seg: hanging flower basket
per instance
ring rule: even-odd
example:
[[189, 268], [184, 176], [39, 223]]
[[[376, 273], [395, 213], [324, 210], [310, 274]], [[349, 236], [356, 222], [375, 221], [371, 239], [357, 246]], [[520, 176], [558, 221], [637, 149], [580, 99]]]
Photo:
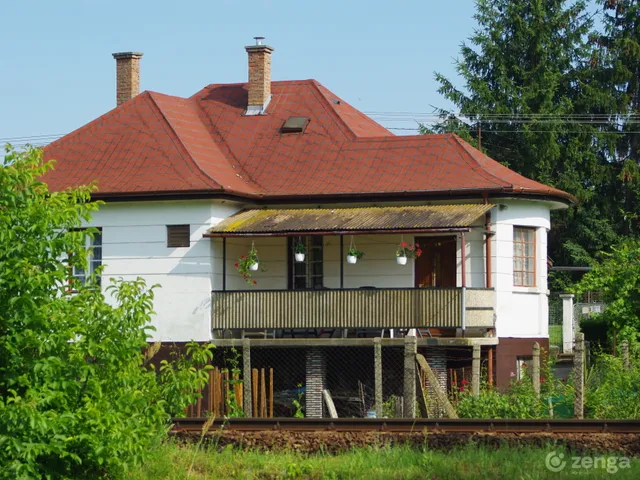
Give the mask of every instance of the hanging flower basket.
[[294, 253], [295, 261], [298, 262], [304, 262], [306, 254], [306, 247], [304, 243], [303, 243], [301, 239], [299, 239], [296, 243], [294, 247]]
[[356, 264], [358, 260], [362, 258], [364, 256], [364, 252], [361, 251], [354, 247], [352, 247], [348, 250], [346, 259], [348, 264]]
[[236, 269], [247, 283], [253, 285], [257, 284], [257, 281], [251, 279], [252, 272], [258, 271], [259, 267], [259, 263], [258, 252], [253, 243], [248, 254], [242, 255], [235, 264]]
[[398, 246], [396, 250], [396, 257], [398, 265], [406, 265], [409, 258], [414, 259], [420, 257], [422, 253], [419, 244], [415, 244], [402, 240]]

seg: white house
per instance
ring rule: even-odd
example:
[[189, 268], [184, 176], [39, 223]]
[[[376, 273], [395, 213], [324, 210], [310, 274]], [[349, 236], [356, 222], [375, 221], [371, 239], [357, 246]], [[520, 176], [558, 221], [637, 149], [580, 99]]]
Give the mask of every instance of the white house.
[[[138, 95], [139, 53], [117, 53], [118, 107], [46, 147], [45, 156], [58, 162], [44, 180], [55, 190], [97, 181], [95, 198], [106, 201], [90, 224], [100, 229], [91, 268], [104, 265], [103, 277], [145, 278], [149, 284], [161, 284], [155, 303], [155, 341], [172, 342], [213, 340], [223, 345], [247, 335], [266, 337], [263, 342], [282, 342], [303, 337], [335, 342], [359, 336], [398, 336], [414, 334], [431, 346], [481, 344], [499, 385], [506, 385], [515, 372], [517, 359], [530, 354], [533, 340], [548, 347], [547, 237], [551, 210], [568, 207], [574, 200], [569, 194], [521, 176], [494, 161], [454, 135], [395, 136], [314, 80], [271, 82], [271, 46], [249, 46], [249, 83], [208, 85], [187, 99], [146, 91]], [[253, 247], [259, 252], [259, 267], [246, 282], [234, 265]], [[423, 255], [400, 266], [395, 253], [401, 243], [419, 244]], [[350, 246], [365, 253], [354, 265], [345, 261]], [[301, 243], [306, 251], [304, 261], [296, 262], [293, 249]]]

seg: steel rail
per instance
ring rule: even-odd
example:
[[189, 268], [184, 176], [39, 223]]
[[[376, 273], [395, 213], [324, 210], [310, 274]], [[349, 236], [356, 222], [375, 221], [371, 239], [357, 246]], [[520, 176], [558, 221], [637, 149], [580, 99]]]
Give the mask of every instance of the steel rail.
[[[362, 418], [315, 419], [283, 418], [260, 419], [250, 418], [234, 418], [232, 419], [216, 419], [209, 427], [208, 432], [223, 431], [256, 432], [261, 431], [287, 431], [310, 432], [326, 431], [337, 432], [358, 432], [421, 433], [425, 432], [444, 433], [478, 433], [483, 432], [506, 433], [534, 433], [538, 432], [559, 433], [631, 433], [640, 434], [640, 420], [615, 420], [543, 419], [438, 419], [384, 419]], [[173, 433], [186, 432], [201, 432], [208, 418], [173, 418]]]

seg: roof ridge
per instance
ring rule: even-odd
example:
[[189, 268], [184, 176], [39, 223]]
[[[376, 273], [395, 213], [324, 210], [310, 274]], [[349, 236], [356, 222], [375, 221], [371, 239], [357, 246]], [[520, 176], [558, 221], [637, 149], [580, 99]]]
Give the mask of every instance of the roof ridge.
[[343, 129], [346, 133], [351, 135], [351, 140], [354, 140], [358, 138], [356, 134], [342, 117], [338, 113], [331, 105], [329, 101], [322, 92], [319, 87], [319, 83], [315, 80], [311, 79], [307, 83], [312, 86], [315, 94], [319, 95], [320, 101], [323, 105], [325, 109], [329, 111], [331, 116], [334, 117], [334, 122], [335, 120], [337, 125], [338, 123], [345, 127], [346, 131]]
[[[450, 133], [446, 134], [443, 134], [447, 139], [452, 140], [461, 148], [467, 158], [466, 160], [469, 164], [469, 159], [473, 162], [482, 173], [486, 180], [496, 179], [497, 183], [504, 187], [505, 185], [513, 189], [514, 189], [513, 183], [506, 182], [492, 173], [486, 170], [477, 160], [467, 149], [462, 143], [464, 140], [454, 133]], [[482, 154], [484, 155], [481, 151], [477, 150]], [[465, 142], [470, 146], [467, 142]]]
[[[153, 95], [160, 95], [171, 98], [187, 101], [185, 98], [154, 92], [146, 91], [149, 95], [152, 105], [161, 116], [163, 121], [169, 128], [173, 138], [175, 145], [179, 147], [188, 158], [192, 164], [194, 164], [198, 171], [208, 179], [211, 187], [217, 187], [224, 190], [223, 186], [219, 183], [206, 172], [193, 157], [175, 129], [175, 128], [160, 107]], [[198, 114], [198, 122], [200, 118]]]

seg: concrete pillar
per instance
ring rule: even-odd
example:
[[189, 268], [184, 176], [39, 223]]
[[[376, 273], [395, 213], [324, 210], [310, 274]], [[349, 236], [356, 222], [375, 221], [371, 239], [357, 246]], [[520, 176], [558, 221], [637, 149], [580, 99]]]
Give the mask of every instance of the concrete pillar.
[[382, 373], [382, 353], [381, 338], [374, 338], [374, 368], [375, 406], [376, 418], [383, 418], [383, 391], [382, 386], [383, 382]]
[[574, 392], [575, 397], [574, 402], [574, 417], [578, 419], [584, 418], [584, 334], [579, 332], [576, 336], [574, 359]]
[[245, 416], [249, 418], [253, 416], [252, 407], [252, 380], [250, 346], [250, 339], [244, 337], [242, 351], [243, 349], [243, 408]]
[[416, 402], [416, 380], [417, 370], [416, 365], [417, 343], [416, 337], [405, 337], [404, 348], [404, 418], [415, 418]]
[[326, 355], [324, 349], [317, 347], [312, 347], [306, 350], [306, 357], [305, 406], [306, 418], [323, 418], [323, 393], [326, 383]]
[[[434, 347], [430, 347], [423, 353], [429, 365], [437, 380], [438, 385], [443, 392], [447, 393], [447, 354], [445, 348]], [[431, 414], [437, 417], [442, 417], [445, 412], [439, 405], [438, 399], [433, 386], [428, 381], [427, 390], [427, 394], [429, 398], [429, 406], [439, 406], [438, 408], [429, 408]]]
[[573, 350], [575, 329], [574, 328], [574, 308], [573, 304], [574, 296], [573, 294], [561, 294], [563, 313], [563, 326], [562, 330], [563, 346], [563, 353], [572, 353]]
[[628, 369], [630, 368], [629, 349], [628, 342], [629, 341], [625, 340], [621, 343], [621, 347], [623, 362], [624, 368]]
[[538, 399], [540, 398], [540, 346], [538, 342], [533, 342], [532, 363], [532, 382], [534, 391]]
[[472, 354], [472, 394], [476, 396], [480, 394], [480, 378], [481, 356], [481, 348], [479, 344], [474, 344]]

